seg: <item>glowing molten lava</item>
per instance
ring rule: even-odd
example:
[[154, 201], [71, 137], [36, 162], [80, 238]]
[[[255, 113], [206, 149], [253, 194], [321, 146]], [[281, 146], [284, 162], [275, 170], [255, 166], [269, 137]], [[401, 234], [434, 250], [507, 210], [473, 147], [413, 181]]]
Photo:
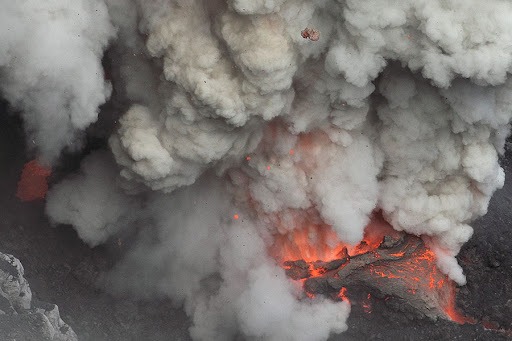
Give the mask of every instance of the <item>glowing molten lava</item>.
[[426, 247], [421, 238], [396, 231], [378, 215], [376, 215], [366, 229], [363, 241], [355, 246], [342, 243], [331, 228], [325, 225], [311, 225], [306, 228], [277, 236], [270, 252], [280, 262], [290, 278], [301, 281], [307, 296], [312, 298], [319, 293], [333, 298], [346, 300], [351, 291], [365, 288], [369, 290], [360, 303], [366, 313], [372, 312], [371, 299], [377, 299], [368, 292], [378, 293], [375, 297], [384, 299], [397, 298], [429, 317], [449, 319], [459, 323], [472, 323], [473, 321], [457, 312], [455, 305], [455, 283], [437, 269], [435, 253]]
[[47, 178], [51, 175], [51, 170], [39, 164], [35, 159], [26, 163], [23, 168], [20, 179], [18, 183], [16, 196], [22, 201], [31, 201], [44, 198], [48, 190]]
[[282, 262], [293, 260], [303, 260], [307, 262], [314, 262], [319, 260], [327, 262], [338, 259], [346, 252], [351, 256], [365, 253], [375, 249], [379, 246], [385, 236], [396, 236], [400, 234], [379, 216], [376, 216], [366, 228], [364, 238], [358, 245], [354, 246], [341, 242], [336, 233], [329, 225], [311, 225], [303, 229], [298, 230], [294, 230], [284, 235], [275, 236], [275, 240], [270, 252], [277, 259]]

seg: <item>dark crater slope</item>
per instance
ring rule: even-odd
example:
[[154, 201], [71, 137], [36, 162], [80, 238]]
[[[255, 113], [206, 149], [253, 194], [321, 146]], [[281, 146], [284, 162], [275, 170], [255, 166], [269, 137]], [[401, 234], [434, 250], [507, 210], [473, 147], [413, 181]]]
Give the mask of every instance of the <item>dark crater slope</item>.
[[500, 327], [512, 331], [512, 183], [512, 151], [507, 151], [506, 156], [500, 161], [506, 173], [506, 182], [504, 188], [496, 193], [493, 197], [487, 215], [473, 223], [474, 231], [473, 237], [463, 248], [458, 257], [465, 271], [467, 278], [467, 285], [460, 290], [458, 294], [459, 306], [469, 315], [487, 324], [491, 328]]
[[[75, 330], [81, 340], [188, 340], [189, 322], [181, 309], [177, 309], [166, 299], [138, 302], [129, 297], [114, 298], [102, 292], [93, 285], [98, 274], [111, 266], [117, 253], [115, 244], [91, 249], [81, 242], [74, 231], [68, 227], [52, 228], [44, 214], [44, 202], [21, 203], [15, 196], [17, 180], [24, 163], [31, 158], [27, 155], [19, 117], [6, 115], [7, 107], [0, 103], [0, 204], [2, 208], [0, 223], [0, 250], [18, 257], [25, 268], [25, 273], [36, 298], [59, 305], [62, 318]], [[371, 300], [371, 313], [367, 312], [361, 303], [365, 297], [354, 297], [352, 311], [348, 322], [349, 330], [341, 336], [333, 336], [332, 340], [503, 340], [512, 339], [504, 333], [484, 329], [484, 325], [496, 329], [512, 329], [512, 243], [512, 230], [510, 226], [512, 218], [512, 155], [508, 152], [502, 163], [507, 173], [507, 185], [493, 197], [488, 215], [473, 224], [475, 231], [474, 237], [463, 249], [459, 257], [468, 279], [468, 284], [457, 292], [457, 304], [465, 314], [481, 321], [475, 325], [461, 325], [442, 320], [435, 322], [403, 313], [378, 300]], [[68, 169], [77, 167], [80, 158], [70, 158]], [[57, 169], [55, 177], [65, 171]], [[101, 141], [95, 140], [94, 145], [101, 145]]]

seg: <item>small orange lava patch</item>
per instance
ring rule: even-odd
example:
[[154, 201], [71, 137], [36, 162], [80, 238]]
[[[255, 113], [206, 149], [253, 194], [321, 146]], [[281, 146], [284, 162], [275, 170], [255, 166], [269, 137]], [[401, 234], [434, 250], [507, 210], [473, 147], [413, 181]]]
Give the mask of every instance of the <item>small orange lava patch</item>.
[[23, 168], [20, 179], [18, 183], [16, 196], [22, 201], [26, 202], [44, 198], [48, 190], [48, 185], [47, 178], [51, 175], [51, 170], [39, 164], [35, 159], [26, 163]]
[[239, 215], [238, 214], [234, 214], [233, 217], [234, 220], [238, 220], [239, 219]]
[[251, 157], [250, 156], [246, 156], [246, 160], [249, 161], [251, 160]]
[[347, 294], [347, 289], [344, 287], [342, 287], [339, 292], [337, 296], [340, 299], [349, 303], [350, 303], [350, 301]]

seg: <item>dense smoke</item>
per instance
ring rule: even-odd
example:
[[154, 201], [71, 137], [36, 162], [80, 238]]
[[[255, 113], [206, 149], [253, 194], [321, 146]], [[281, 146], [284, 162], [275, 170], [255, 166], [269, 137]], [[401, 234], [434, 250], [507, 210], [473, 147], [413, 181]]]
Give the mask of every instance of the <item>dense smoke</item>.
[[[190, 334], [197, 339], [226, 339], [242, 336], [276, 340], [320, 340], [344, 330], [349, 307], [343, 302], [305, 299], [267, 252], [275, 235], [317, 224], [330, 224], [344, 243], [359, 243], [373, 211], [380, 210], [395, 229], [422, 236], [436, 252], [440, 269], [461, 285], [466, 280], [454, 256], [473, 233], [469, 223], [485, 213], [493, 192], [504, 184], [504, 173], [499, 164], [512, 115], [512, 84], [508, 76], [512, 66], [512, 5], [509, 1], [437, 0], [307, 1], [107, 0], [106, 5], [98, 1], [5, 2], [3, 7], [0, 64], [1, 92], [13, 106], [22, 110], [26, 128], [44, 159], [54, 160], [63, 148], [71, 146], [77, 133], [96, 119], [98, 108], [109, 93], [100, 64], [102, 50], [117, 27], [112, 72], [119, 96], [131, 104], [109, 141], [110, 150], [84, 159], [81, 172], [52, 187], [46, 210], [53, 222], [73, 224], [84, 240], [94, 246], [125, 230], [136, 230], [137, 238], [127, 255], [102, 282], [114, 292], [131, 292], [142, 296], [166, 295], [183, 304], [193, 323]], [[317, 41], [305, 39], [300, 34], [308, 26], [320, 34]]]
[[80, 238], [91, 246], [95, 246], [106, 241], [111, 236], [120, 231], [124, 225], [133, 221], [138, 213], [134, 213], [140, 208], [135, 198], [128, 196], [116, 185], [115, 178], [117, 174], [114, 162], [109, 154], [98, 152], [92, 156], [84, 159], [80, 173], [69, 176], [52, 189], [52, 194], [47, 200], [46, 211], [51, 220], [64, 224], [69, 224], [74, 226]]
[[54, 0], [47, 1], [31, 0], [10, 1], [2, 0], [0, 18], [0, 90], [3, 96], [15, 108], [21, 111], [25, 126], [29, 148], [35, 148], [41, 160], [50, 163], [56, 160], [62, 149], [79, 150], [81, 146], [80, 134], [89, 125], [97, 120], [98, 106], [104, 103], [111, 93], [110, 85], [104, 81], [101, 58], [109, 40], [114, 37], [115, 30], [110, 21], [107, 7], [102, 0], [81, 0], [69, 2]]

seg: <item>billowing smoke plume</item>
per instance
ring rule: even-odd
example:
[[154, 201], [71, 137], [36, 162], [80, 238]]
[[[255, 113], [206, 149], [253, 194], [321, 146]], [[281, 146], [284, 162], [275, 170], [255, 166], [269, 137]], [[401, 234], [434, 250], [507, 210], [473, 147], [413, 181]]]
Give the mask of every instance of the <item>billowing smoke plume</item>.
[[207, 177], [188, 188], [179, 190], [173, 195], [154, 195], [146, 204], [147, 209], [141, 213], [151, 221], [140, 228], [138, 242], [125, 259], [105, 281], [106, 287], [117, 292], [130, 293], [136, 296], [163, 294], [184, 305], [194, 324], [190, 331], [193, 338], [204, 340], [230, 340], [239, 334], [271, 340], [313, 340], [326, 339], [331, 331], [340, 333], [346, 329], [345, 321], [350, 310], [347, 302], [336, 302], [320, 299], [313, 302], [297, 300], [302, 289], [290, 282], [285, 276], [284, 271], [268, 258], [263, 237], [257, 232], [265, 228], [242, 217], [237, 221], [232, 221], [233, 205], [230, 197], [226, 191], [226, 184], [213, 177]]
[[65, 147], [75, 151], [80, 148], [80, 132], [97, 119], [99, 106], [105, 102], [111, 91], [110, 86], [104, 80], [104, 75], [101, 63], [103, 52], [109, 40], [114, 37], [115, 30], [110, 21], [107, 8], [102, 0], [51, 1], [25, 0], [16, 1], [0, 0], [0, 94], [15, 108], [21, 111], [28, 137], [28, 147], [36, 148], [41, 159], [46, 162], [54, 162]]
[[[345, 243], [358, 243], [373, 211], [380, 210], [395, 229], [422, 236], [436, 252], [440, 268], [461, 285], [466, 280], [454, 257], [473, 233], [469, 223], [485, 213], [492, 193], [503, 185], [504, 173], [499, 164], [512, 115], [512, 84], [508, 77], [512, 66], [512, 3], [502, 0], [403, 0], [340, 1], [168, 0], [108, 0], [110, 18], [118, 30], [114, 67], [118, 90], [132, 105], [119, 121], [118, 128], [110, 139], [111, 154], [94, 155], [84, 162], [82, 173], [57, 184], [50, 193], [47, 212], [54, 221], [74, 224], [82, 238], [93, 246], [128, 227], [137, 230], [137, 241], [124, 260], [103, 281], [113, 291], [168, 296], [183, 304], [193, 321], [192, 336], [198, 339], [226, 339], [241, 335], [274, 340], [293, 339], [326, 339], [331, 332], [343, 332], [349, 308], [343, 303], [301, 300], [300, 294], [267, 252], [276, 235], [313, 225], [330, 225]], [[94, 21], [70, 21], [75, 26], [62, 26], [64, 38], [79, 30], [81, 35], [65, 52], [90, 56], [88, 67], [71, 58], [64, 69], [56, 67], [50, 83], [29, 81], [53, 66], [6, 68], [1, 82], [5, 97], [25, 111], [28, 131], [47, 132], [46, 115], [65, 112], [73, 129], [64, 128], [64, 137], [90, 123], [107, 93], [97, 59], [112, 31], [104, 10]], [[25, 96], [32, 88], [50, 90], [51, 97]], [[49, 146], [36, 139], [43, 153], [49, 148], [54, 152], [69, 142]], [[306, 27], [315, 31], [315, 39], [305, 39], [301, 34]], [[59, 27], [42, 25], [38, 32], [45, 35]], [[103, 6], [78, 3], [88, 10]], [[75, 125], [75, 112], [91, 114], [82, 116]], [[0, 43], [15, 41], [8, 33]], [[17, 83], [32, 85], [15, 91]], [[87, 111], [80, 105], [86, 97]]]

